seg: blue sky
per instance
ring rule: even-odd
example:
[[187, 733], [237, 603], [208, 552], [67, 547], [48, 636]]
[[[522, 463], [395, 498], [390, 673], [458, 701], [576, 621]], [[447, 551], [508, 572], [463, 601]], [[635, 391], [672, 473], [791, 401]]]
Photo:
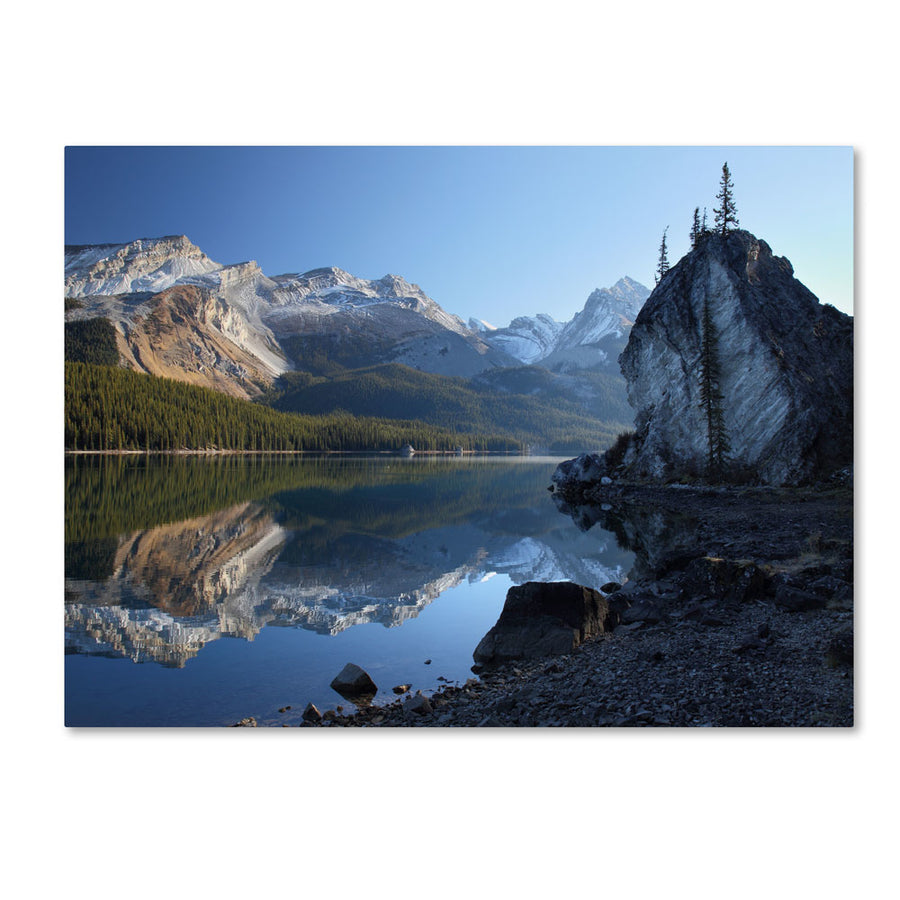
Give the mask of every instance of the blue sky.
[[823, 301], [853, 313], [853, 153], [849, 147], [68, 147], [65, 170], [65, 243], [122, 242], [136, 238], [184, 233], [218, 263], [255, 259], [269, 276], [334, 265], [366, 279], [394, 273], [418, 284], [448, 311], [505, 326], [513, 316], [547, 311], [560, 321], [570, 319], [595, 287], [608, 287], [625, 274], [652, 288], [660, 238], [667, 225], [670, 263], [685, 254], [694, 207], [707, 208], [711, 225], [723, 162], [730, 164], [740, 225], [769, 243], [776, 255], [790, 258], [797, 277]]

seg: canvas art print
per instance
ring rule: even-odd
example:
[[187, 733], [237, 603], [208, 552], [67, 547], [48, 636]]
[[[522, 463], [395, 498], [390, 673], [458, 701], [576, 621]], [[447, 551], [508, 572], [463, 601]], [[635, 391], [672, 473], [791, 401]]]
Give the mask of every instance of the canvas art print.
[[853, 149], [838, 147], [77, 147], [65, 153], [65, 723], [72, 727], [507, 728], [849, 727], [853, 725]]

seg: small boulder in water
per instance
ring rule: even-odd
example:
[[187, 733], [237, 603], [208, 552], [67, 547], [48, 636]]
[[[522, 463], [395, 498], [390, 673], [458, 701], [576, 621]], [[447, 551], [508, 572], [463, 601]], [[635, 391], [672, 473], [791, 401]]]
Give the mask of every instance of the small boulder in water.
[[309, 722], [318, 722], [322, 720], [322, 715], [315, 705], [310, 702], [305, 709], [302, 715], [302, 720]]
[[377, 686], [366, 671], [357, 665], [349, 662], [332, 681], [329, 686], [344, 697], [352, 697], [358, 695], [373, 694], [377, 693]]

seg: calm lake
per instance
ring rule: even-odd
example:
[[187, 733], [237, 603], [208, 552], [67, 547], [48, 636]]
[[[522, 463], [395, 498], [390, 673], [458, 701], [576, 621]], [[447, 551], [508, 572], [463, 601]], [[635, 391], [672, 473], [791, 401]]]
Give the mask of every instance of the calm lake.
[[557, 508], [547, 488], [559, 459], [494, 457], [194, 457], [130, 456], [126, 457], [67, 457], [65, 467], [65, 719], [68, 726], [224, 726], [253, 715], [260, 725], [296, 724], [309, 701], [324, 710], [354, 707], [328, 686], [348, 661], [366, 668], [379, 688], [376, 704], [397, 699], [391, 688], [404, 683], [424, 692], [471, 678], [472, 651], [499, 616], [508, 587], [528, 581], [569, 580], [594, 587], [625, 578], [634, 556], [598, 525], [585, 532]]

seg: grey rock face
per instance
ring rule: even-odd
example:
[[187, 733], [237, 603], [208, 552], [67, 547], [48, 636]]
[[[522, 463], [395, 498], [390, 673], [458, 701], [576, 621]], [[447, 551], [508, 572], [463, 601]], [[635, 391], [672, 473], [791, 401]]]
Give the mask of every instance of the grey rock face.
[[665, 275], [640, 312], [620, 361], [631, 405], [636, 409], [637, 453], [630, 467], [633, 475], [664, 478], [703, 471], [707, 453], [707, 427], [701, 400], [701, 354], [704, 307], [707, 303], [718, 342], [722, 407], [732, 462], [769, 484], [801, 484], [852, 461], [853, 401], [853, 319], [820, 301], [794, 277], [790, 261], [773, 255], [769, 245], [744, 230], [724, 235], [710, 234]]
[[616, 618], [605, 596], [596, 590], [569, 582], [529, 582], [510, 588], [499, 620], [480, 642], [473, 655], [477, 663], [495, 663], [507, 660], [560, 654], [569, 652], [585, 640], [611, 629]]

